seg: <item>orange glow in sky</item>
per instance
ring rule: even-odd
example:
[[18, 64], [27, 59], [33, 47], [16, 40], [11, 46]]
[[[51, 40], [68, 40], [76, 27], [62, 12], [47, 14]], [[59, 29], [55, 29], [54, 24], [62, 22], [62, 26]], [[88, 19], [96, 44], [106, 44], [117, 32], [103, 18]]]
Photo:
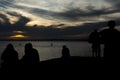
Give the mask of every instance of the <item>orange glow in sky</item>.
[[17, 34], [9, 37], [11, 38], [9, 39], [24, 39], [28, 37], [21, 34]]

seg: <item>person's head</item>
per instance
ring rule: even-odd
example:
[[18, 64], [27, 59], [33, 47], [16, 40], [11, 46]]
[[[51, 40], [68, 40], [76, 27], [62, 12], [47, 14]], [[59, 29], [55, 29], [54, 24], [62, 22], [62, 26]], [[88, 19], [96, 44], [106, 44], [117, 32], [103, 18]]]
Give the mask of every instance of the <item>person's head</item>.
[[12, 44], [8, 44], [6, 48], [7, 49], [11, 49], [9, 50], [14, 49], [13, 45]]
[[111, 28], [114, 28], [116, 24], [115, 21], [112, 20], [108, 22], [108, 26]]
[[67, 46], [65, 45], [63, 45], [63, 48], [67, 48]]
[[31, 53], [30, 52], [33, 47], [31, 43], [27, 43], [25, 46], [25, 54]]
[[31, 49], [33, 47], [31, 43], [28, 43], [25, 45], [25, 49]]

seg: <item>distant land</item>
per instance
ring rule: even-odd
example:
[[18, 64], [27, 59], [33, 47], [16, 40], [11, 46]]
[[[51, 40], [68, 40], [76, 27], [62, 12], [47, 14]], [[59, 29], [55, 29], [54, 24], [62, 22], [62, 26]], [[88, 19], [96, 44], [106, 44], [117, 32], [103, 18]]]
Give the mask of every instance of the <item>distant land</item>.
[[0, 39], [0, 41], [87, 41], [87, 39]]

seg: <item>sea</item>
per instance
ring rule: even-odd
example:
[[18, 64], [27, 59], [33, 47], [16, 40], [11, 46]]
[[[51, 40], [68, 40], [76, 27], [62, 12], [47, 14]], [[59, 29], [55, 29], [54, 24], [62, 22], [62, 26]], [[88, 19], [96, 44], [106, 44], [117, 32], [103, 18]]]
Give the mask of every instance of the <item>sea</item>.
[[[30, 43], [32, 43], [33, 47], [33, 48], [37, 49], [39, 53], [40, 61], [43, 61], [56, 58], [60, 58], [62, 56], [61, 52], [62, 54], [62, 46], [65, 45], [69, 48], [70, 52], [70, 55], [73, 56], [87, 57], [91, 57], [92, 55], [91, 44], [90, 44], [86, 41], [0, 41], [0, 57], [1, 57], [2, 52], [3, 52], [6, 47], [6, 45], [10, 43], [13, 44], [14, 47], [17, 52], [18, 52], [19, 60], [22, 59], [22, 58], [24, 55], [25, 54], [24, 51], [25, 44]], [[103, 55], [103, 49], [101, 55], [102, 57]], [[2, 61], [0, 58], [0, 64], [2, 63]], [[0, 66], [1, 68], [1, 65]]]

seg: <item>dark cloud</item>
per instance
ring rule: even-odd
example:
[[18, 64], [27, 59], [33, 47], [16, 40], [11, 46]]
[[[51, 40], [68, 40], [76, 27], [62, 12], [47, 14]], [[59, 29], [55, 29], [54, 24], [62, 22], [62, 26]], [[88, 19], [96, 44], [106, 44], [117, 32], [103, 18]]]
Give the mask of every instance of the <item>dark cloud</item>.
[[[25, 32], [24, 35], [29, 36], [29, 39], [77, 39], [75, 38], [71, 38], [71, 34], [73, 36], [78, 35], [87, 34], [91, 32], [95, 29], [101, 29], [103, 27], [107, 26], [107, 22], [99, 22], [95, 23], [85, 23], [85, 24], [81, 26], [82, 25], [78, 26], [67, 26], [69, 27], [58, 29], [60, 28], [56, 28], [58, 26], [62, 26], [65, 24], [53, 25], [46, 27], [47, 26], [43, 27], [45, 26], [40, 27], [36, 27], [22, 26], [17, 25], [19, 24], [10, 25], [15, 27], [10, 27], [9, 25], [7, 26], [2, 26], [1, 24], [0, 31], [2, 33], [1, 35], [0, 33], [1, 39], [4, 39], [9, 36], [13, 35], [13, 31], [20, 30], [18, 31], [23, 31]], [[117, 21], [117, 25], [120, 25], [120, 20], [115, 20]], [[55, 25], [56, 27], [54, 27]]]
[[[18, 20], [15, 24], [10, 24], [9, 20], [7, 16], [1, 13], [0, 14], [0, 18], [2, 18], [5, 22], [3, 25], [0, 21], [0, 39], [4, 39], [12, 35], [13, 35], [13, 31], [18, 31], [16, 30], [27, 32], [23, 34], [27, 35], [25, 36], [30, 36], [29, 40], [30, 39], [49, 39], [54, 38], [55, 39], [61, 38], [59, 39], [71, 38], [66, 36], [87, 34], [93, 30], [95, 29], [99, 29], [105, 26], [106, 26], [107, 22], [103, 22], [85, 23], [84, 25], [76, 26], [66, 26], [66, 28], [61, 28], [63, 29], [56, 28], [59, 26], [63, 26], [66, 24], [60, 24], [56, 25], [52, 24], [51, 26], [33, 27], [26, 26], [24, 25], [30, 21], [30, 19], [23, 16], [15, 12], [5, 12], [9, 15], [14, 16], [19, 18], [19, 22]], [[39, 8], [34, 8], [22, 6], [19, 6], [15, 5], [14, 7], [30, 13], [41, 17], [47, 19], [51, 20], [68, 21], [81, 21], [81, 18], [83, 18], [87, 17], [93, 19], [91, 18], [97, 17], [102, 15], [106, 15], [115, 13], [120, 12], [119, 6], [120, 2], [119, 0], [114, 1], [112, 0], [105, 0], [107, 1], [115, 7], [111, 9], [112, 8], [104, 7], [100, 9], [96, 9], [95, 6], [86, 6], [85, 10], [77, 7], [71, 8], [66, 8], [68, 9], [61, 11], [63, 12], [57, 12], [43, 9]], [[0, 0], [0, 5], [1, 7], [5, 7], [6, 5], [10, 5], [13, 3], [10, 3], [15, 0], [10, 0], [11, 2], [2, 2], [2, 0]], [[115, 20], [117, 21], [117, 25], [120, 25], [120, 20]], [[5, 5], [3, 6], [2, 4], [1, 6], [1, 3]], [[8, 0], [3, 0], [6, 1]]]
[[[10, 25], [9, 19], [8, 19], [6, 15], [5, 17], [5, 15], [0, 13], [0, 18], [4, 20], [5, 21], [4, 25]], [[1, 24], [1, 23], [0, 22], [0, 24]]]
[[[65, 28], [60, 29], [58, 28], [52, 27], [54, 26], [44, 27], [29, 27], [31, 28], [25, 27], [24, 30], [28, 29], [27, 30], [27, 36], [31, 36], [32, 39], [71, 39], [71, 38], [71, 34], [72, 36], [77, 35], [87, 34], [91, 32], [95, 29], [99, 29], [105, 26], [106, 26], [107, 22], [99, 22], [97, 23], [87, 23], [82, 26], [69, 26]], [[72, 39], [76, 39], [74, 38], [72, 38]]]
[[72, 7], [71, 8], [72, 4], [66, 5], [67, 7], [64, 8], [66, 9], [60, 12], [57, 12], [43, 9], [39, 8], [30, 7], [26, 6], [15, 5], [14, 4], [14, 1], [16, 0], [11, 0], [9, 1], [5, 0], [3, 1], [1, 0], [1, 4], [2, 3], [6, 5], [7, 3], [7, 6], [12, 5], [10, 4], [14, 5], [14, 7], [15, 8], [17, 8], [29, 13], [39, 16], [43, 18], [51, 20], [66, 21], [76, 21], [74, 22], [79, 21], [85, 20], [82, 18], [91, 19], [95, 17], [99, 17], [99, 16], [111, 14], [115, 13], [120, 12], [120, 8], [119, 10], [120, 5], [120, 1], [118, 0], [115, 1], [111, 0], [104, 0], [111, 4], [115, 7], [116, 7], [118, 8], [113, 8], [113, 9], [106, 7], [102, 7], [99, 9], [96, 8], [96, 6], [88, 5], [86, 5], [85, 9], [81, 9], [81, 8], [77, 6], [76, 8], [75, 5]]
[[120, 5], [120, 0], [114, 0], [116, 1], [112, 0], [104, 0], [106, 1], [112, 5], [113, 6], [119, 9]]
[[99, 10], [95, 9], [94, 10], [94, 6], [91, 10], [91, 7], [89, 10], [88, 6], [86, 11], [78, 8], [72, 9], [70, 9], [64, 12], [60, 13], [58, 13], [58, 16], [69, 19], [74, 20], [78, 20], [79, 22], [80, 18], [89, 17], [97, 17], [102, 15], [109, 14], [113, 13], [115, 11], [112, 11], [106, 8], [100, 9]]
[[99, 17], [99, 16], [111, 14], [119, 12], [120, 10], [116, 9], [113, 10], [109, 8], [104, 7], [100, 9], [95, 9], [95, 7], [93, 6], [86, 6], [86, 10], [85, 10], [78, 8], [69, 8], [62, 12], [55, 12], [51, 11], [38, 8], [25, 7], [21, 6], [16, 6], [16, 7], [25, 11], [29, 11], [28, 12], [33, 14], [36, 15], [37, 15], [46, 19], [53, 20], [57, 20], [62, 21], [60, 20], [65, 21], [81, 21], [81, 18], [85, 18], [85, 17], [93, 19], [90, 17]]
[[30, 19], [22, 16], [18, 19], [20, 20], [13, 25], [15, 26], [22, 27], [26, 25], [26, 22], [27, 24], [30, 20]]
[[3, 37], [3, 39], [8, 37], [12, 35], [14, 30], [15, 32], [16, 30], [20, 31], [24, 31], [24, 28], [25, 30], [25, 31], [28, 30], [23, 27], [25, 27], [26, 23], [30, 21], [29, 19], [21, 15], [16, 13], [17, 14], [9, 13], [11, 12], [7, 12], [3, 11], [6, 13], [7, 13], [7, 15], [18, 17], [19, 19], [15, 24], [11, 24], [8, 17], [7, 18], [6, 14], [4, 14], [0, 13], [0, 18], [4, 20], [4, 23], [0, 22], [0, 37], [1, 35], [0, 39], [2, 39]]
[[6, 15], [6, 14], [12, 16], [17, 17], [15, 18], [19, 18], [19, 20], [13, 25], [16, 26], [25, 26], [27, 22], [28, 23], [30, 20], [30, 19], [19, 14], [15, 12], [3, 11], [3, 12], [7, 13], [5, 14], [0, 13], [0, 18], [4, 20], [4, 25], [8, 25], [6, 26], [10, 25], [11, 27], [10, 21], [8, 20], [10, 20]]
[[2, 30], [3, 31], [1, 35], [1, 37], [6, 37], [11, 36], [13, 31], [18, 30], [23, 30], [27, 33], [24, 34], [31, 37], [31, 39], [42, 39], [40, 38], [44, 39], [48, 39], [55, 38], [53, 39], [58, 38], [62, 38], [60, 39], [67, 38], [63, 36], [75, 35], [87, 33], [95, 27], [96, 25], [95, 26], [91, 26], [91, 24], [84, 24], [86, 25], [79, 27], [81, 26], [76, 27], [78, 26], [73, 26], [66, 28], [61, 29], [57, 28], [53, 28], [52, 26], [50, 27], [51, 26], [47, 27], [13, 27], [11, 28], [7, 26], [1, 27], [0, 28], [0, 32]]
[[7, 8], [9, 6], [10, 8], [11, 4], [12, 6], [15, 0], [0, 0], [0, 7], [5, 8]]

